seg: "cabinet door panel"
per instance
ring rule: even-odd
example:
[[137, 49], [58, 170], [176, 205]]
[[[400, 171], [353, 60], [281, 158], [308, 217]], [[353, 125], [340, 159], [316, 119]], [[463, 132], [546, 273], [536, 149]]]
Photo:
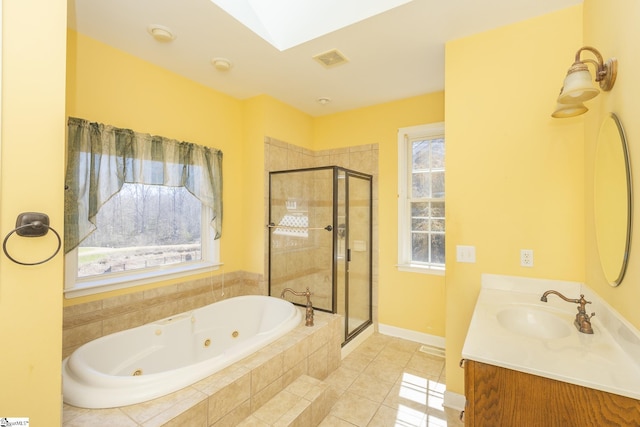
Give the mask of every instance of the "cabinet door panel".
[[468, 407], [464, 417], [468, 426], [480, 427], [539, 426], [544, 427], [563, 426], [640, 426], [640, 401], [617, 395], [486, 364], [470, 361], [465, 364], [465, 379], [470, 381], [466, 384]]

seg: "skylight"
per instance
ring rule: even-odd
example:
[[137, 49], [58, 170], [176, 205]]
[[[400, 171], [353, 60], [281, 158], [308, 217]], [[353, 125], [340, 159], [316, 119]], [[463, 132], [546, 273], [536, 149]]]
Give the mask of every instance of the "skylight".
[[410, 2], [412, 0], [210, 0], [272, 45], [282, 51], [348, 26], [373, 16]]

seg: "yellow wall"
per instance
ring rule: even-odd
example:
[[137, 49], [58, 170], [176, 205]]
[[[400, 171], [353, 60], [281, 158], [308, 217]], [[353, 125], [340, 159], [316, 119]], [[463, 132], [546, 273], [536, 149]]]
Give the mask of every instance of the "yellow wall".
[[[283, 103], [264, 95], [244, 101], [237, 100], [69, 29], [67, 65], [67, 114], [72, 116], [218, 148], [224, 152], [223, 178], [224, 182], [223, 197], [224, 208], [221, 247], [221, 258], [226, 272], [241, 270], [264, 273], [264, 228], [263, 207], [265, 194], [263, 173], [264, 167], [264, 137], [269, 136], [307, 148], [311, 148], [312, 124], [311, 117]], [[66, 300], [66, 306], [134, 291], [130, 289]], [[135, 289], [153, 288], [184, 280], [176, 279], [143, 286]]]
[[[67, 81], [67, 114], [71, 116], [176, 139], [222, 149], [224, 158], [223, 173], [224, 186], [223, 193], [223, 234], [221, 240], [221, 260], [225, 265], [225, 271], [236, 271], [244, 268], [242, 239], [244, 227], [243, 222], [243, 190], [245, 181], [242, 139], [243, 133], [242, 112], [242, 102], [201, 85], [73, 31], [68, 31]], [[132, 291], [124, 290], [86, 297], [65, 300], [66, 306]], [[162, 286], [181, 280], [177, 279], [145, 286], [147, 288]]]
[[[446, 47], [446, 91], [314, 119], [265, 95], [241, 102], [70, 31], [65, 48], [66, 2], [62, 0], [3, 1], [2, 149], [0, 187], [0, 226], [3, 236], [13, 228], [16, 215], [24, 210], [48, 212], [53, 226], [62, 229], [65, 116], [65, 49], [68, 49], [67, 114], [220, 148], [225, 153], [225, 208], [222, 258], [228, 271], [241, 269], [263, 272], [264, 217], [263, 137], [268, 136], [315, 150], [379, 143], [379, 311], [380, 323], [447, 337], [447, 389], [462, 394], [464, 381], [457, 362], [479, 288], [481, 272], [585, 281], [635, 325], [640, 327], [640, 312], [634, 308], [640, 294], [637, 286], [640, 251], [631, 252], [630, 269], [623, 285], [614, 289], [605, 284], [598, 266], [590, 207], [593, 154], [599, 122], [609, 110], [619, 114], [629, 137], [632, 161], [640, 155], [638, 114], [640, 85], [633, 78], [640, 61], [634, 46], [640, 32], [635, 22], [640, 14], [637, 0], [590, 0], [573, 8], [448, 43]], [[6, 347], [0, 367], [0, 416], [28, 416], [35, 425], [59, 425], [60, 384], [62, 256], [38, 267], [22, 267], [0, 256], [0, 312], [5, 325], [0, 330], [0, 340]], [[398, 272], [394, 266], [397, 255], [397, 128], [444, 120], [447, 128], [447, 259], [455, 260], [455, 245], [474, 245], [478, 255], [476, 264], [448, 263], [446, 281], [440, 277]], [[620, 72], [615, 89], [589, 102], [590, 113], [575, 119], [553, 120], [549, 117], [562, 79], [577, 49], [584, 44], [593, 44], [607, 56], [620, 58]], [[519, 267], [519, 249], [534, 249], [535, 267]], [[28, 253], [48, 250], [48, 241], [33, 241]], [[640, 227], [634, 227], [634, 242], [639, 238]]]
[[316, 118], [314, 136], [314, 150], [322, 150], [368, 144], [379, 144], [378, 214], [379, 232], [379, 297], [379, 323], [444, 337], [444, 277], [398, 271], [396, 267], [397, 261], [397, 231], [398, 157], [397, 128], [444, 121], [444, 92], [431, 94]]
[[[640, 123], [637, 118], [640, 113], [640, 82], [637, 78], [640, 62], [636, 40], [640, 39], [640, 28], [637, 23], [640, 16], [640, 2], [633, 0], [584, 0], [584, 44], [596, 47], [605, 58], [616, 57], [619, 62], [619, 72], [614, 88], [609, 92], [602, 92], [597, 98], [587, 103], [591, 111], [584, 116], [586, 160], [585, 164], [586, 214], [586, 282], [591, 287], [611, 305], [638, 328], [640, 328], [640, 311], [637, 306], [640, 296], [640, 271], [637, 267], [640, 263], [640, 227], [636, 221], [633, 227], [633, 233], [627, 273], [621, 285], [615, 288], [609, 286], [603, 277], [596, 248], [593, 214], [593, 174], [594, 156], [598, 131], [603, 118], [610, 112], [616, 113], [624, 126], [628, 141], [632, 168], [635, 209], [634, 219], [638, 219], [640, 192], [638, 181], [640, 160]], [[584, 57], [589, 58], [590, 54], [586, 53]]]
[[[313, 150], [322, 150], [374, 143], [380, 143], [380, 221], [386, 224], [397, 224], [397, 128], [444, 120], [444, 92], [426, 95], [338, 114], [313, 118], [271, 97], [262, 95], [245, 101], [237, 101], [73, 31], [69, 31], [67, 111], [68, 115], [221, 148], [224, 153], [224, 219], [221, 252], [226, 272], [239, 269], [260, 273], [264, 272], [264, 248], [265, 234], [263, 205], [267, 192], [264, 174], [263, 137], [267, 136]], [[397, 255], [397, 225], [380, 234], [380, 298], [386, 302], [380, 306], [380, 321], [386, 324], [440, 336], [444, 335], [444, 277], [398, 272], [395, 267]], [[130, 291], [125, 290], [64, 301], [66, 305], [104, 298]], [[162, 286], [172, 282], [159, 282], [145, 288]]]
[[[463, 394], [463, 374], [458, 365], [466, 332], [479, 290], [481, 273], [489, 273], [580, 281], [584, 281], [584, 151], [582, 118], [559, 120], [550, 117], [564, 75], [582, 41], [582, 5], [565, 10], [447, 43], [445, 77], [445, 107], [447, 145], [446, 194], [447, 248], [446, 300], [447, 390]], [[456, 245], [472, 245], [476, 247], [476, 264], [454, 263]], [[534, 249], [534, 268], [520, 267], [520, 249]]]
[[[2, 238], [14, 228], [17, 215], [22, 212], [35, 211], [48, 213], [53, 228], [63, 233], [63, 169], [65, 126], [65, 84], [66, 0], [32, 0], [6, 1], [2, 3], [2, 147], [0, 187], [0, 226]], [[45, 264], [30, 267], [17, 265], [2, 255], [0, 259], [0, 341], [3, 347], [0, 366], [0, 417], [29, 417], [33, 426], [53, 426], [61, 424], [61, 392], [60, 365], [62, 322], [62, 259], [60, 255]], [[12, 257], [27, 262], [32, 262], [48, 257], [55, 248], [55, 240], [50, 232], [48, 236], [27, 241], [14, 235], [8, 243]]]
[[267, 230], [265, 226], [264, 208], [268, 194], [268, 184], [265, 179], [264, 138], [269, 137], [309, 149], [311, 150], [313, 122], [312, 117], [266, 95], [260, 95], [243, 102], [244, 152], [245, 156], [243, 170], [246, 182], [252, 184], [243, 186], [244, 216], [244, 247], [243, 258], [245, 270], [262, 274], [265, 270], [265, 243]]

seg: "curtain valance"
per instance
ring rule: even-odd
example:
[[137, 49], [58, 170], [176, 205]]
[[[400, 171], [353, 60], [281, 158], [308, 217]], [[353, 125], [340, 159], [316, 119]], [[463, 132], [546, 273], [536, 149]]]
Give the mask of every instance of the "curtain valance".
[[100, 208], [121, 189], [124, 183], [132, 183], [178, 187], [183, 186], [212, 211], [211, 225], [214, 229], [216, 240], [221, 236], [222, 214], [222, 152], [216, 149], [114, 127], [77, 118], [70, 117], [68, 121], [67, 164], [65, 183], [65, 253], [75, 248], [92, 232], [96, 229], [95, 218]]

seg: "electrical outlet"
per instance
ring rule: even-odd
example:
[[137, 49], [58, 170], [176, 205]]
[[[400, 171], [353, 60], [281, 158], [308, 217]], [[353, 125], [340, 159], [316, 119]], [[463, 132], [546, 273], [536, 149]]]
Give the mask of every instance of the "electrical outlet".
[[533, 250], [529, 249], [521, 249], [520, 260], [521, 266], [524, 267], [533, 267], [534, 263], [534, 261]]

